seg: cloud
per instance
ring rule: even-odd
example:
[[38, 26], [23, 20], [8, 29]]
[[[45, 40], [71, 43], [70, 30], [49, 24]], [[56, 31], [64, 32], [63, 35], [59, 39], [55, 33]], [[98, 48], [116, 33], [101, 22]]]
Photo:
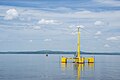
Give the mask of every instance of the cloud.
[[23, 16], [19, 18], [21, 21], [30, 21], [31, 19], [31, 17], [27, 16]]
[[112, 6], [120, 6], [120, 1], [118, 0], [93, 0], [102, 4], [106, 4]]
[[5, 20], [11, 20], [17, 18], [18, 16], [19, 15], [17, 10], [13, 8], [14, 9], [10, 9], [6, 11], [6, 15], [4, 17]]
[[67, 27], [70, 29], [74, 28], [74, 25], [71, 25]]
[[67, 27], [73, 31], [69, 34], [74, 35], [76, 35], [78, 31], [77, 27], [78, 28], [81, 27], [79, 28], [84, 29], [86, 27], [82, 25], [71, 25]]
[[77, 35], [77, 32], [71, 32], [71, 35]]
[[95, 21], [94, 25], [99, 26], [104, 25], [104, 22], [100, 21]]
[[75, 12], [75, 14], [86, 14], [84, 15], [88, 14], [91, 14], [93, 12], [86, 10], [82, 10], [84, 11]]
[[29, 40], [29, 42], [33, 42], [33, 40]]
[[81, 28], [85, 28], [85, 26], [81, 25], [76, 26], [78, 29], [80, 27]]
[[47, 19], [42, 19], [38, 21], [38, 24], [60, 24], [57, 20]]
[[108, 47], [107, 48], [111, 46], [107, 44], [105, 44], [104, 47]]
[[95, 39], [96, 37], [96, 39], [100, 37], [98, 36], [94, 36]]
[[113, 41], [120, 40], [120, 36], [113, 36], [115, 37], [110, 37], [105, 40]]
[[[98, 45], [100, 44], [99, 41], [95, 41], [95, 39], [91, 38], [91, 36], [93, 37], [95, 33], [98, 34], [100, 34], [100, 32], [96, 33], [102, 28], [96, 27], [92, 27], [94, 26], [92, 22], [95, 21], [96, 21], [97, 25], [101, 25], [101, 23], [102, 21], [111, 23], [110, 24], [110, 26], [102, 26], [105, 27], [101, 30], [105, 31], [109, 30], [110, 29], [119, 28], [120, 24], [119, 22], [120, 18], [120, 12], [119, 10], [115, 10], [111, 11], [110, 10], [106, 11], [99, 11], [101, 12], [93, 11], [79, 11], [81, 10], [70, 12], [64, 13], [54, 12], [47, 10], [49, 11], [41, 10], [43, 9], [39, 10], [34, 8], [20, 7], [15, 7], [14, 5], [15, 9], [19, 10], [20, 15], [19, 17], [24, 19], [14, 21], [14, 20], [10, 22], [8, 21], [0, 21], [0, 25], [3, 25], [5, 34], [3, 34], [3, 36], [15, 34], [14, 36], [19, 36], [19, 34], [22, 35], [23, 38], [26, 38], [26, 36], [30, 35], [31, 38], [34, 37], [38, 38], [38, 34], [39, 35], [43, 37], [49, 37], [49, 34], [54, 35], [54, 33], [56, 38], [60, 36], [62, 40], [62, 38], [65, 38], [69, 35], [63, 35], [63, 31], [61, 31], [68, 26], [74, 24], [72, 25], [76, 25], [73, 28], [71, 27], [73, 26], [69, 27], [72, 28], [67, 31], [64, 31], [66, 33], [75, 35], [78, 34], [74, 31], [71, 31], [76, 29], [76, 26], [77, 24], [82, 23], [89, 32], [90, 30], [90, 34], [87, 34], [81, 33], [84, 34], [80, 36], [84, 37], [89, 39], [87, 40], [91, 39], [92, 40], [88, 41], [88, 46], [91, 45], [90, 47], [93, 48], [95, 47], [92, 45], [92, 41], [97, 43], [94, 44]], [[39, 24], [52, 24], [56, 22], [56, 20], [59, 20], [64, 22], [64, 24], [59, 26], [55, 27], [52, 25], [54, 27], [48, 26], [45, 27], [48, 28], [46, 33], [45, 33], [41, 31], [34, 31], [36, 30], [40, 30], [41, 27], [42, 29], [42, 25], [38, 25], [38, 21], [39, 19]], [[2, 6], [0, 9], [1, 10], [0, 14], [4, 16], [5, 14], [3, 13], [12, 7]], [[108, 35], [113, 34], [115, 33], [111, 32], [109, 33], [105, 32], [108, 34], [103, 36], [99, 36], [103, 39]], [[30, 29], [31, 30], [21, 30], [20, 26], [21, 27], [23, 27], [22, 29], [25, 27], [26, 29]], [[26, 19], [29, 17], [31, 17], [31, 20], [27, 21]], [[14, 29], [19, 29], [20, 27], [20, 31], [17, 31], [11, 29]], [[49, 41], [52, 39], [48, 39], [44, 40], [43, 38], [43, 41]], [[87, 42], [86, 41], [83, 41], [83, 44]], [[104, 40], [100, 42], [102, 43], [103, 42], [104, 44]], [[12, 30], [8, 30], [5, 28], [7, 28]], [[31, 34], [34, 34], [32, 37]], [[114, 51], [114, 49], [109, 49], [112, 50]], [[103, 46], [102, 44], [101, 49]], [[37, 20], [37, 25], [36, 23]], [[14, 27], [16, 28], [11, 28]], [[112, 42], [111, 45], [113, 44]], [[95, 7], [94, 9], [96, 9]], [[41, 38], [40, 36], [39, 38]], [[63, 45], [62, 47], [64, 47]], [[7, 9], [4, 9], [5, 8]], [[22, 20], [24, 21], [21, 21]], [[60, 33], [57, 33], [58, 32]], [[2, 34], [1, 35], [2, 37]], [[70, 38], [71, 40], [71, 37]], [[39, 44], [39, 41], [38, 42]], [[97, 52], [97, 49], [96, 50]]]
[[101, 31], [97, 31], [95, 34], [96, 36], [97, 34], [97, 36], [102, 34], [102, 32]]
[[49, 42], [47, 41], [52, 41], [52, 39], [44, 39], [44, 41]]
[[32, 28], [35, 30], [40, 30], [42, 28], [39, 26], [33, 26]]
[[48, 9], [51, 11], [60, 12], [60, 13], [64, 13], [69, 11], [69, 12], [73, 11], [73, 9], [66, 7], [58, 7], [54, 8], [45, 8]]

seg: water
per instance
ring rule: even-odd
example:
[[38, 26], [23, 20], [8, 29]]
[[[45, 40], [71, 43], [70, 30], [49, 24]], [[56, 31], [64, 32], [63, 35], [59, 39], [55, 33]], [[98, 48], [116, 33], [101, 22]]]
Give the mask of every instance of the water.
[[[60, 61], [60, 57], [64, 55], [64, 56], [68, 56], [70, 57], [74, 55], [68, 55], [62, 54], [56, 55], [58, 54], [51, 54], [46, 57], [45, 54], [0, 54], [0, 80], [120, 80], [120, 56], [116, 55], [96, 55], [95, 58], [95, 63], [93, 64], [89, 64], [87, 63], [83, 65], [84, 64], [77, 64], [73, 63], [61, 64]], [[87, 56], [87, 55], [83, 55], [83, 56]], [[88, 56], [92, 56], [90, 55], [88, 55]]]

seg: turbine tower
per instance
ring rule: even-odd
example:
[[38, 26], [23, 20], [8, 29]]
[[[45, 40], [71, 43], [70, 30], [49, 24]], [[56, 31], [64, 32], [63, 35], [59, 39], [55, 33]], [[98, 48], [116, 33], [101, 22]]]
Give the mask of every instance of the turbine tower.
[[73, 60], [74, 63], [78, 63], [82, 64], [86, 63], [85, 62], [86, 59], [88, 63], [94, 63], [94, 57], [92, 57], [86, 58], [81, 56], [80, 53], [80, 28], [83, 28], [81, 26], [77, 26], [78, 30], [78, 36], [77, 49], [76, 57], [75, 58], [71, 58], [63, 57], [62, 55], [61, 62], [62, 63], [67, 63], [68, 60]]
[[78, 25], [78, 37], [77, 50], [77, 58], [80, 58], [80, 27]]

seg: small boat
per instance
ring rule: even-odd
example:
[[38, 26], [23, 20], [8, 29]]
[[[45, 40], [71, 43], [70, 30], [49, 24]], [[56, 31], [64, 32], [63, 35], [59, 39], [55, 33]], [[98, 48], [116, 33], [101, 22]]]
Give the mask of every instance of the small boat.
[[48, 54], [45, 55], [48, 56]]

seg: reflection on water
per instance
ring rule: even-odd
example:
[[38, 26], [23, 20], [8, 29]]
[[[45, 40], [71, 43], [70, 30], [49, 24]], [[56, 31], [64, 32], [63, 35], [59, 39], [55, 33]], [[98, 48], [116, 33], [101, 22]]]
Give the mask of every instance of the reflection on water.
[[88, 68], [94, 70], [94, 63], [88, 63]]
[[[81, 77], [82, 75], [83, 77], [82, 72], [85, 73], [87, 73], [88, 70], [90, 70], [94, 71], [94, 63], [86, 63], [84, 64], [72, 63], [72, 66], [71, 63], [61, 63], [61, 67], [62, 71], [64, 71], [68, 69], [66, 68], [70, 68], [71, 65], [71, 69], [73, 65], [75, 72], [75, 73], [77, 76], [76, 75], [76, 80], [82, 80]], [[91, 74], [92, 74], [92, 73], [91, 72]]]
[[67, 67], [67, 64], [65, 63], [61, 63], [61, 67], [62, 71], [65, 71]]
[[[60, 57], [64, 54], [60, 55], [58, 55], [52, 54], [47, 57], [45, 55], [35, 54], [28, 55], [28, 54], [8, 54], [1, 54], [0, 57], [0, 80], [120, 80], [120, 56], [116, 55], [95, 55], [96, 59], [94, 64], [90, 63], [86, 63], [83, 65], [84, 64], [67, 63], [68, 64], [62, 63], [61, 65], [60, 61]], [[65, 55], [68, 57], [72, 57], [74, 55]], [[87, 56], [86, 54], [85, 56]]]
[[77, 72], [77, 76], [76, 80], [80, 80], [81, 72], [82, 71], [84, 71], [84, 64], [75, 64], [76, 72]]

